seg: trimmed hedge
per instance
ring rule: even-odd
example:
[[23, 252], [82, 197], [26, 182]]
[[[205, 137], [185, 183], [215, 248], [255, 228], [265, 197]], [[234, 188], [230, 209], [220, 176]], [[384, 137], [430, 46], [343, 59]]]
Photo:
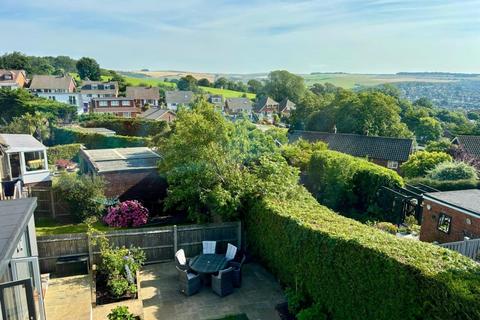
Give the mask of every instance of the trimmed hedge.
[[87, 128], [94, 127], [102, 127], [111, 130], [115, 131], [117, 135], [134, 136], [145, 137], [158, 135], [163, 133], [169, 129], [167, 121], [158, 121], [139, 118], [126, 118], [112, 117], [110, 118], [106, 118], [94, 119], [82, 122], [82, 126]]
[[72, 129], [56, 127], [53, 130], [51, 141], [51, 145], [60, 145], [78, 143], [85, 145], [86, 148], [91, 149], [119, 148], [128, 147], [142, 147], [148, 145], [149, 139], [140, 137], [121, 136], [117, 135], [111, 136], [107, 136], [95, 133], [87, 133]]
[[442, 191], [447, 191], [460, 190], [480, 188], [480, 184], [479, 180], [475, 179], [458, 180], [450, 181], [447, 180], [445, 181], [436, 180], [424, 177], [420, 178], [416, 178], [408, 179], [407, 182], [412, 185], [423, 184]]
[[265, 266], [276, 275], [283, 285], [294, 288], [306, 297], [308, 313], [313, 312], [319, 316], [325, 313], [329, 319], [355, 320], [374, 319], [404, 320], [415, 319], [480, 319], [480, 265], [457, 253], [434, 245], [412, 240], [402, 239], [337, 214], [319, 204], [305, 191], [300, 191], [297, 199], [286, 200], [266, 199], [251, 203], [245, 222], [249, 251], [260, 259]]
[[47, 148], [48, 164], [55, 164], [58, 160], [62, 159], [71, 160], [78, 162], [77, 157], [81, 148], [82, 148], [82, 144], [75, 143], [73, 144], [58, 145]]
[[405, 185], [403, 179], [394, 171], [375, 164], [364, 159], [358, 158], [339, 152], [328, 150], [313, 152], [307, 171], [306, 186], [312, 192], [319, 202], [334, 210], [347, 214], [361, 213], [359, 215], [368, 215], [362, 218], [377, 218], [381, 220], [386, 220], [384, 213], [379, 210], [377, 204], [377, 191], [382, 186], [393, 188]]

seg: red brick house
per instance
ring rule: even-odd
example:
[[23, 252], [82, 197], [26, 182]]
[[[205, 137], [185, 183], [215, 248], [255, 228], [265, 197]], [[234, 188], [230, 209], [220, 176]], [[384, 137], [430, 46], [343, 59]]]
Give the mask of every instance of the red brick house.
[[480, 238], [480, 190], [476, 189], [464, 190], [428, 193], [424, 194], [423, 209], [420, 239], [422, 241], [431, 242], [436, 241], [440, 243], [462, 241], [465, 237], [476, 238]]
[[289, 133], [289, 141], [292, 142], [301, 139], [312, 142], [322, 141], [328, 144], [328, 148], [332, 150], [352, 155], [352, 156], [366, 158], [372, 162], [399, 172], [401, 164], [408, 160], [409, 156], [413, 150], [413, 140], [411, 139], [384, 137], [359, 135], [357, 134], [331, 133], [311, 131], [296, 131]]
[[133, 98], [117, 97], [106, 97], [102, 98], [93, 98], [90, 103], [90, 113], [101, 113], [112, 114], [121, 117], [129, 118], [133, 118], [137, 116], [141, 111], [136, 105]]

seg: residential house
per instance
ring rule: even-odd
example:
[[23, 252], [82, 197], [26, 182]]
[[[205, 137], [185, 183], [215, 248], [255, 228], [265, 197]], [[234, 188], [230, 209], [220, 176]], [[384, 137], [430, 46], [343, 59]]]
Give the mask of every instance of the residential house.
[[420, 238], [421, 241], [431, 242], [435, 241], [440, 243], [462, 241], [465, 237], [472, 238], [480, 238], [480, 190], [476, 189], [463, 190], [438, 192], [424, 193], [423, 208]]
[[461, 135], [453, 139], [452, 143], [457, 145], [464, 149], [467, 154], [473, 158], [480, 160], [480, 136], [468, 135]]
[[90, 105], [90, 113], [99, 113], [116, 115], [116, 116], [128, 118], [133, 118], [140, 113], [140, 109], [136, 107], [134, 99], [130, 98], [122, 97], [107, 97], [103, 98], [92, 98]]
[[21, 181], [25, 185], [29, 186], [34, 185], [51, 185], [51, 179], [50, 172], [48, 168], [47, 151], [46, 147], [32, 136], [27, 134], [2, 134], [0, 136], [0, 179], [2, 182], [4, 193], [9, 184], [17, 181]]
[[14, 89], [23, 88], [26, 84], [27, 80], [25, 71], [23, 70], [10, 70], [0, 69], [0, 89], [5, 88], [10, 89]]
[[160, 98], [159, 88], [155, 87], [126, 87], [126, 97], [133, 98], [135, 102], [137, 107], [142, 109], [146, 106], [154, 107], [158, 107]]
[[138, 115], [139, 118], [150, 119], [150, 120], [171, 122], [175, 120], [176, 119], [176, 115], [173, 111], [165, 109], [155, 108], [152, 107]]
[[245, 113], [249, 116], [253, 115], [252, 114], [252, 101], [249, 99], [244, 97], [241, 97], [237, 98], [227, 98], [225, 101], [225, 113], [231, 115], [235, 115], [233, 116], [239, 115], [243, 113]]
[[44, 293], [42, 289], [41, 276], [39, 268], [38, 254], [33, 213], [37, 205], [36, 198], [25, 198], [21, 199], [0, 201], [0, 246], [0, 319], [32, 319], [45, 320]]
[[77, 107], [77, 112], [80, 114], [84, 112], [81, 93], [75, 92], [76, 86], [72, 77], [68, 75], [59, 76], [51, 75], [34, 75], [29, 86], [29, 90], [37, 96], [64, 103]]
[[409, 155], [413, 152], [413, 139], [367, 136], [355, 134], [331, 133], [311, 131], [294, 131], [289, 134], [289, 141], [292, 142], [302, 139], [311, 142], [322, 141], [328, 144], [329, 149], [352, 155], [352, 156], [366, 158], [371, 161], [382, 166], [389, 168], [398, 172], [402, 163], [408, 160]]
[[119, 90], [118, 86], [118, 82], [114, 81], [104, 82], [100, 81], [96, 81], [84, 80], [80, 88], [80, 92], [82, 100], [83, 108], [84, 112], [88, 112], [88, 107], [90, 103], [93, 98], [98, 98], [117, 97]]
[[179, 106], [187, 106], [194, 101], [194, 93], [191, 91], [166, 91], [165, 94], [165, 100], [167, 108], [167, 109], [176, 111], [177, 110]]
[[208, 94], [207, 97], [207, 101], [212, 104], [218, 109], [223, 111], [224, 104], [224, 100], [222, 95], [218, 95]]
[[270, 121], [273, 120], [273, 116], [274, 114], [278, 114], [279, 110], [279, 103], [269, 97], [264, 97], [259, 99], [256, 103], [254, 107], [254, 112], [259, 118], [260, 119], [266, 119]]
[[163, 199], [166, 195], [166, 181], [159, 175], [158, 170], [157, 163], [161, 160], [161, 156], [150, 148], [142, 147], [134, 148], [97, 149], [89, 150], [80, 150], [80, 169], [82, 173], [103, 177], [107, 184], [105, 190], [106, 196], [112, 198], [117, 197], [122, 200], [135, 199], [139, 200], [151, 210], [159, 212], [159, 200]]
[[294, 103], [287, 98], [284, 98], [279, 104], [279, 109], [278, 111], [281, 117], [284, 117], [288, 118], [291, 114], [292, 111], [295, 110], [296, 106], [295, 103]]

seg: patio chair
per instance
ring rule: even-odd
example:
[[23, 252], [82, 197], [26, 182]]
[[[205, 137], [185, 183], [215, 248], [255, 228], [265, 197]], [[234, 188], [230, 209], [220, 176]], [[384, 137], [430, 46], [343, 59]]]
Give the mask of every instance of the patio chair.
[[202, 241], [203, 249], [203, 254], [215, 254], [216, 250], [216, 241]]
[[187, 296], [190, 296], [196, 293], [200, 290], [201, 286], [201, 281], [200, 276], [192, 273], [190, 273], [186, 270], [183, 270], [178, 267], [176, 267], [178, 273], [179, 279], [179, 287], [181, 292]]
[[241, 287], [242, 277], [242, 269], [244, 262], [245, 264], [246, 257], [244, 254], [240, 262], [234, 261], [230, 261], [229, 264], [233, 269], [233, 275], [232, 273], [233, 281], [233, 286], [237, 288], [239, 288]]
[[233, 282], [232, 284], [233, 269], [234, 268], [230, 267], [229, 268], [219, 271], [218, 275], [212, 275], [211, 278], [211, 286], [213, 291], [218, 295], [222, 297], [230, 294], [233, 293]]
[[225, 256], [227, 261], [230, 261], [234, 259], [237, 251], [237, 247], [229, 243], [228, 243], [226, 255]]
[[185, 253], [183, 249], [181, 249], [177, 251], [175, 255], [175, 262], [177, 267], [183, 270], [189, 270], [188, 261], [187, 257], [186, 259]]

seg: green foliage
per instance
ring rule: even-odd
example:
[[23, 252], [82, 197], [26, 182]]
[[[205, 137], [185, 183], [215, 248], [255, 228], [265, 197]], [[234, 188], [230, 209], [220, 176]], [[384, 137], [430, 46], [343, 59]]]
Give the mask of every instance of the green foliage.
[[5, 133], [24, 134], [32, 135], [41, 142], [49, 138], [50, 134], [50, 128], [48, 119], [46, 114], [41, 113], [37, 111], [33, 113], [27, 113], [19, 117], [14, 117], [9, 124], [2, 128]]
[[0, 121], [9, 123], [15, 117], [20, 117], [26, 114], [34, 115], [38, 112], [47, 117], [50, 122], [61, 121], [68, 121], [76, 116], [76, 107], [66, 104], [43, 98], [37, 97], [33, 95], [24, 89], [11, 90], [5, 89], [0, 89]]
[[377, 202], [377, 191], [382, 186], [395, 188], [403, 185], [403, 180], [397, 173], [391, 170], [362, 159], [334, 151], [326, 150], [313, 152], [307, 171], [307, 185], [310, 191], [315, 195], [319, 202], [334, 210], [338, 210], [347, 215], [354, 214], [356, 211], [364, 215], [363, 219], [372, 218], [382, 220], [387, 220], [383, 212], [378, 209]]
[[429, 152], [443, 152], [447, 153], [450, 149], [452, 145], [450, 140], [446, 138], [443, 138], [436, 141], [432, 141], [427, 144], [425, 150]]
[[395, 225], [389, 222], [380, 222], [373, 224], [373, 226], [378, 229], [394, 235], [398, 232], [398, 227]]
[[442, 191], [462, 190], [480, 188], [479, 182], [477, 179], [463, 180], [448, 180], [442, 181], [438, 180], [434, 180], [427, 177], [418, 177], [416, 178], [409, 179], [406, 181], [410, 184], [415, 185], [423, 184]]
[[135, 316], [131, 313], [129, 312], [128, 307], [129, 306], [118, 306], [114, 308], [113, 308], [109, 314], [107, 316], [108, 320], [135, 320]]
[[416, 219], [413, 215], [409, 215], [405, 217], [405, 219], [404, 223], [405, 227], [398, 228], [400, 232], [405, 232], [409, 234], [413, 234], [418, 235], [420, 232], [421, 227]]
[[47, 153], [48, 163], [52, 165], [56, 163], [58, 160], [62, 159], [74, 161], [77, 160], [78, 155], [81, 148], [82, 148], [82, 144], [67, 144], [63, 145], [59, 145], [47, 148]]
[[419, 151], [410, 155], [408, 161], [402, 164], [401, 169], [405, 177], [410, 178], [418, 177], [426, 175], [428, 171], [433, 169], [436, 165], [443, 162], [452, 161], [452, 157], [444, 152], [437, 152]]
[[53, 74], [62, 70], [65, 72], [76, 72], [75, 60], [67, 56], [61, 56], [53, 57], [49, 56], [43, 57], [27, 56], [19, 52], [15, 52], [11, 53], [7, 53], [1, 56], [0, 57], [0, 68], [4, 69], [25, 70], [29, 76], [36, 74], [42, 75], [47, 74]]
[[307, 303], [306, 298], [303, 291], [301, 291], [288, 287], [285, 290], [285, 296], [287, 300], [288, 306], [288, 311], [292, 314], [296, 315], [298, 313], [304, 308]]
[[287, 98], [296, 103], [300, 100], [304, 93], [306, 89], [304, 82], [304, 79], [300, 76], [296, 75], [284, 70], [279, 70], [270, 72], [264, 86], [263, 90], [266, 95], [272, 98], [277, 101], [281, 101], [286, 98]]
[[129, 136], [146, 137], [165, 133], [169, 128], [167, 121], [160, 121], [138, 118], [125, 118], [112, 116], [108, 117], [103, 117], [99, 117], [95, 119], [85, 120], [86, 118], [81, 122], [82, 126], [89, 128], [92, 127], [100, 127], [115, 131], [117, 135]]
[[327, 311], [331, 319], [388, 319], [392, 320], [409, 319], [458, 319], [476, 319], [480, 317], [480, 302], [477, 298], [480, 291], [480, 267], [473, 261], [455, 252], [430, 244], [402, 239], [341, 216], [318, 204], [306, 190], [300, 190], [294, 199], [278, 200], [274, 196], [252, 201], [245, 222], [249, 250], [287, 287], [297, 288], [314, 304], [320, 318], [322, 309]]
[[474, 180], [478, 179], [477, 172], [475, 168], [463, 162], [444, 162], [436, 165], [433, 169], [429, 171], [427, 177], [434, 180], [446, 181], [463, 180]]
[[432, 117], [423, 117], [419, 119], [417, 127], [415, 128], [415, 132], [417, 139], [420, 143], [425, 143], [438, 140], [443, 134], [443, 129], [440, 122], [436, 119]]
[[300, 320], [326, 320], [328, 319], [326, 315], [323, 311], [323, 307], [319, 304], [315, 304], [311, 306], [310, 307], [303, 310], [297, 314], [297, 319]]
[[148, 138], [125, 136], [118, 135], [110, 136], [94, 133], [88, 133], [73, 129], [62, 127], [54, 127], [51, 142], [50, 140], [50, 145], [76, 144], [75, 143], [83, 144], [86, 148], [91, 149], [117, 148], [132, 147], [140, 147], [147, 146], [149, 142]]
[[327, 150], [327, 144], [320, 141], [312, 143], [301, 139], [291, 144], [287, 144], [282, 147], [282, 154], [289, 164], [300, 169], [302, 172], [306, 170], [310, 162], [311, 157], [314, 152], [319, 151]]
[[177, 84], [177, 88], [182, 91], [197, 91], [198, 89], [197, 81], [193, 76], [189, 75], [180, 78]]
[[74, 174], [63, 173], [54, 179], [53, 184], [53, 190], [58, 194], [62, 195], [62, 201], [67, 204], [72, 215], [77, 221], [82, 221], [89, 217], [99, 217], [102, 213], [104, 209], [103, 203], [105, 199], [104, 194], [105, 182], [100, 177], [82, 176]]
[[78, 60], [76, 64], [76, 68], [78, 72], [79, 77], [83, 80], [88, 79], [92, 81], [100, 81], [101, 79], [101, 72], [99, 64], [97, 63], [95, 59], [87, 57], [82, 57], [82, 58]]

